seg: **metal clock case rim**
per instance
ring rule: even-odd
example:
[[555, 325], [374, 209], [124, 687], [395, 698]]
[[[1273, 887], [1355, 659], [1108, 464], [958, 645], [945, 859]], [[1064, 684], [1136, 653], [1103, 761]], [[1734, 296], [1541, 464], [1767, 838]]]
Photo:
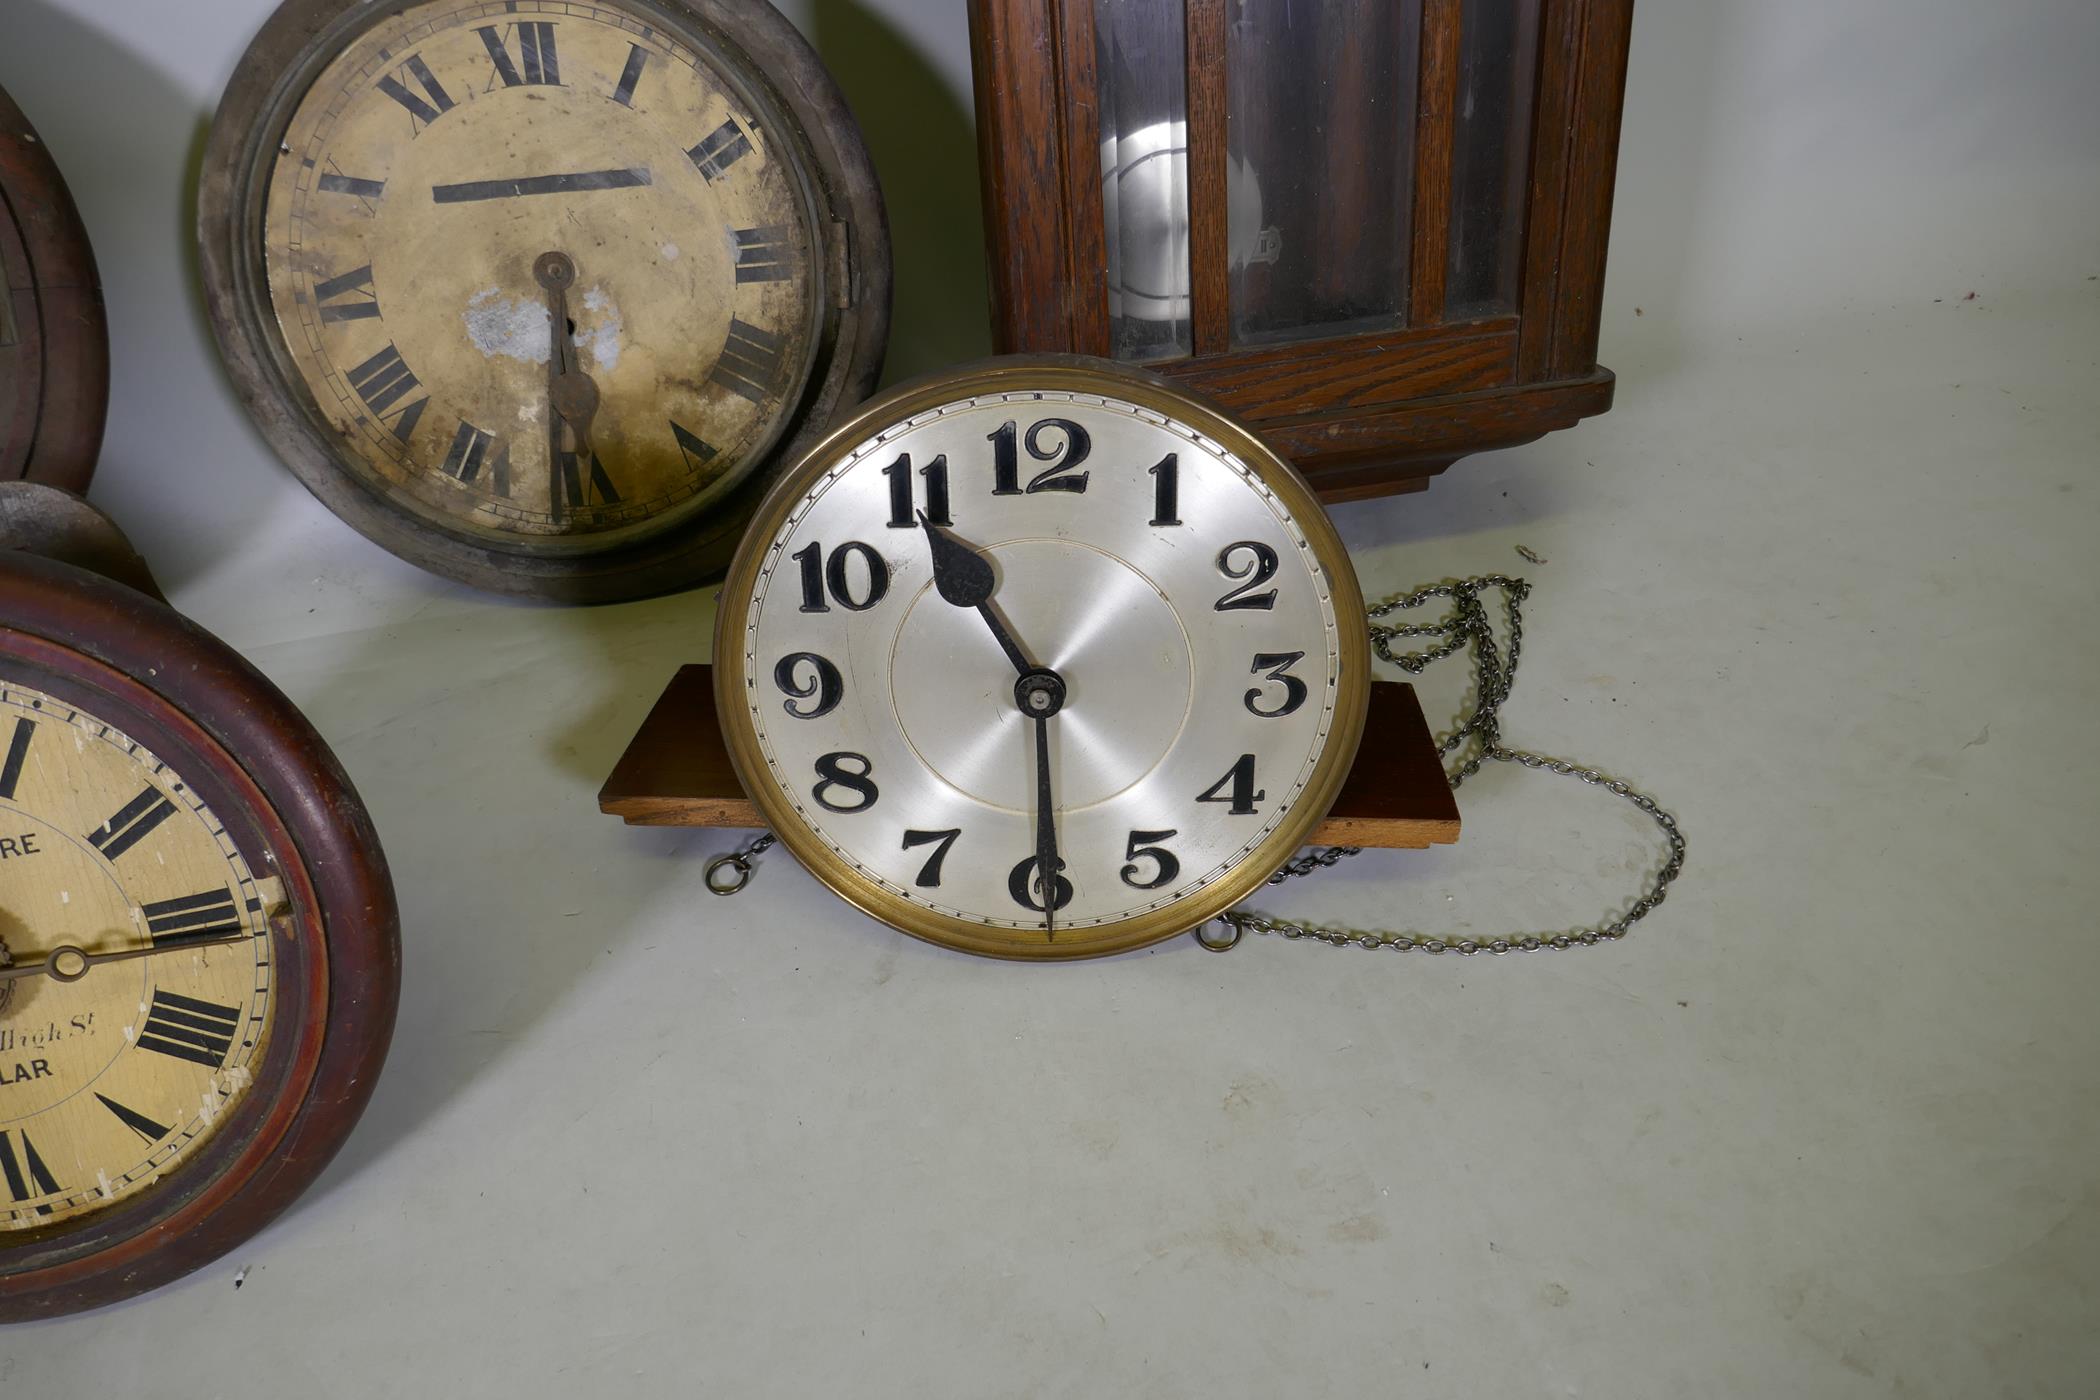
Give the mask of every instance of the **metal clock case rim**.
[[[14, 552], [0, 552], [0, 638], [14, 634], [16, 652], [84, 657], [93, 675], [69, 668], [51, 673], [117, 711], [142, 715], [239, 802], [234, 811], [273, 855], [297, 918], [272, 936], [273, 962], [313, 969], [302, 973], [306, 1019], [281, 1026], [263, 1076], [210, 1142], [151, 1191], [75, 1222], [0, 1244], [0, 1322], [57, 1316], [107, 1304], [160, 1286], [212, 1262], [256, 1234], [308, 1188], [347, 1138], [369, 1099], [385, 1057], [398, 1003], [400, 964], [398, 912], [390, 878], [368, 815], [333, 755], [291, 702], [233, 650], [159, 602], [73, 566]], [[290, 1058], [280, 1066], [273, 1054], [281, 1044]]]
[[[1087, 355], [1044, 354], [989, 358], [914, 378], [871, 400], [783, 471], [757, 509], [720, 590], [714, 638], [714, 682], [728, 752], [739, 781], [770, 828], [804, 866], [841, 897], [871, 916], [911, 936], [957, 950], [1019, 961], [1087, 959], [1132, 951], [1187, 931], [1228, 910], [1261, 886], [1307, 839], [1332, 804], [1352, 766], [1365, 724], [1371, 680], [1368, 633], [1351, 622], [1364, 614], [1360, 584], [1339, 535], [1303, 476], [1250, 431], [1164, 376]], [[771, 779], [749, 711], [741, 634], [761, 567], [779, 529], [811, 485], [879, 427], [975, 394], [1016, 390], [1090, 393], [1168, 415], [1199, 429], [1249, 466], [1284, 501], [1306, 532], [1331, 585], [1341, 649], [1337, 721], [1301, 801], [1266, 840], [1227, 874], [1176, 904], [1103, 927], [1095, 937], [1029, 950], [984, 935], [982, 927], [902, 900], [866, 877], [813, 833]]]
[[251, 40], [214, 114], [198, 185], [197, 222], [206, 305], [218, 347], [237, 397], [270, 447], [317, 499], [369, 540], [428, 571], [492, 592], [584, 604], [632, 600], [692, 587], [723, 570], [772, 474], [822, 436], [840, 409], [867, 396], [879, 378], [888, 338], [892, 283], [887, 219], [877, 178], [845, 99], [811, 45], [765, 0], [616, 0], [619, 8], [658, 15], [672, 32], [689, 31], [768, 79], [753, 105], [784, 115], [784, 130], [818, 186], [805, 191], [827, 256], [814, 272], [820, 316], [811, 371], [770, 459], [719, 505], [688, 523], [614, 548], [549, 552], [500, 548], [406, 512], [345, 469], [329, 446], [332, 437], [309, 390], [292, 370], [268, 302], [262, 231], [271, 165], [298, 99], [346, 43], [424, 0], [391, 0], [367, 6], [340, 0], [285, 0]]

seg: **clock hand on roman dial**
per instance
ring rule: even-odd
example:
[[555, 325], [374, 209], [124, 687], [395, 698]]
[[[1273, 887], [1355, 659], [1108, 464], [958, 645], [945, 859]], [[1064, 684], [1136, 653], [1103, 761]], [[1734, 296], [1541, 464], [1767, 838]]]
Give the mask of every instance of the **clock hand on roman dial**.
[[596, 461], [590, 442], [590, 425], [600, 399], [597, 384], [581, 367], [567, 310], [566, 293], [577, 277], [573, 260], [557, 250], [541, 254], [534, 262], [534, 276], [547, 295], [552, 345], [549, 363], [550, 440], [550, 512], [558, 522], [564, 515], [566, 482], [561, 468], [562, 432], [565, 424], [573, 442], [578, 477], [596, 472]]
[[936, 591], [953, 606], [974, 609], [983, 618], [1019, 675], [1014, 694], [1020, 713], [1034, 724], [1037, 825], [1036, 873], [1043, 907], [1046, 938], [1054, 933], [1057, 876], [1063, 865], [1057, 851], [1054, 815], [1056, 810], [1048, 746], [1048, 721], [1065, 703], [1065, 682], [1054, 670], [1032, 665], [991, 604], [996, 579], [990, 563], [920, 511], [919, 520], [929, 540]]
[[76, 945], [64, 944], [52, 948], [43, 960], [35, 963], [14, 963], [0, 967], [0, 983], [37, 975], [47, 975], [62, 983], [78, 982], [91, 968], [100, 965], [184, 951], [197, 948], [242, 942], [256, 936], [245, 931], [220, 937], [190, 939], [169, 943], [103, 953], [91, 952]]

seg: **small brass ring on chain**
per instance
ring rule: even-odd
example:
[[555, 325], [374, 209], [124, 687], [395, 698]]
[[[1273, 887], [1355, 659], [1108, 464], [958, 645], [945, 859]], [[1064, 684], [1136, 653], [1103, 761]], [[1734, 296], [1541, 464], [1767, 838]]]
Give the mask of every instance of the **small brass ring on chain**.
[[[708, 863], [704, 870], [704, 881], [709, 891], [718, 896], [732, 895], [740, 891], [750, 880], [753, 868], [750, 860], [741, 852], [733, 852], [716, 858]], [[725, 877], [718, 873], [727, 868], [733, 872]]]
[[[1216, 953], [1228, 952], [1238, 946], [1244, 934], [1244, 926], [1236, 921], [1220, 917], [1207, 922], [1191, 931], [1194, 938], [1204, 949]], [[1229, 936], [1214, 936], [1209, 932], [1213, 922], [1229, 930]]]

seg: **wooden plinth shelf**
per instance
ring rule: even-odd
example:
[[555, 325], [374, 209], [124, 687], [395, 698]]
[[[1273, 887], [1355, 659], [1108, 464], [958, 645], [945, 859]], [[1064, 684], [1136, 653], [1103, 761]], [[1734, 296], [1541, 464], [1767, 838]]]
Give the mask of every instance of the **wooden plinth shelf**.
[[[599, 794], [600, 809], [633, 825], [756, 828], [764, 824], [736, 777], [720, 732], [710, 665], [682, 666], [649, 714]], [[1372, 686], [1365, 736], [1350, 775], [1329, 814], [1312, 835], [1313, 843], [1390, 848], [1419, 848], [1456, 842], [1461, 831], [1458, 810], [1412, 685], [1382, 681]]]

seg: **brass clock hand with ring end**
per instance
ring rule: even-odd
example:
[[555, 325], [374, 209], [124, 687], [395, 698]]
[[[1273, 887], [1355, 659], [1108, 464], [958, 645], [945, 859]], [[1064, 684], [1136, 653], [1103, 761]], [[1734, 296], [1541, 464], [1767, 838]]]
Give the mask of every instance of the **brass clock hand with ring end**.
[[197, 948], [244, 942], [256, 936], [245, 931], [238, 934], [209, 938], [201, 938], [104, 953], [91, 952], [77, 945], [65, 944], [54, 946], [42, 961], [31, 963], [12, 963], [0, 967], [0, 982], [44, 974], [61, 983], [76, 982], [95, 966], [184, 951]]
[[[1032, 665], [989, 601], [997, 583], [990, 563], [921, 511], [917, 514], [929, 541], [936, 590], [950, 605], [974, 609], [983, 618], [1020, 677], [1014, 691], [1017, 708], [1034, 725], [1037, 838], [1034, 866], [1043, 908], [1045, 937], [1052, 936], [1062, 861], [1057, 852], [1054, 816], [1056, 810], [1048, 749], [1048, 722], [1063, 706], [1066, 690], [1064, 680], [1052, 669]], [[1026, 862], [1016, 870], [1011, 887], [1017, 902], [1024, 902]]]

